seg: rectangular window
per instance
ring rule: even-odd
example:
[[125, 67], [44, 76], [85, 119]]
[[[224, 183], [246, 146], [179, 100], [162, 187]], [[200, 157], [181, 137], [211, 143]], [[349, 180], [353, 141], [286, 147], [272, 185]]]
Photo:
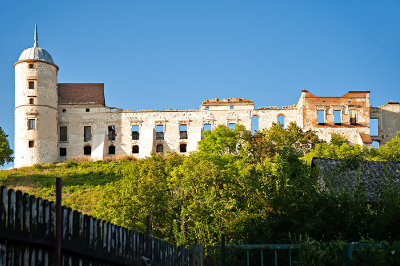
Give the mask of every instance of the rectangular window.
[[29, 140], [28, 142], [28, 146], [29, 148], [33, 148], [34, 146], [34, 141], [33, 140]]
[[317, 110], [317, 123], [320, 124], [324, 124], [325, 122], [325, 111], [323, 110]]
[[342, 122], [342, 111], [340, 110], [334, 110], [334, 122], [336, 125], [340, 125]]
[[59, 153], [61, 157], [66, 156], [67, 155], [67, 151], [66, 148], [60, 148]]
[[379, 149], [380, 144], [379, 141], [372, 141], [372, 147], [378, 149]]
[[211, 124], [204, 124], [203, 131], [211, 131]]
[[110, 141], [114, 141], [116, 139], [116, 135], [115, 126], [113, 125], [109, 126], [108, 127], [108, 140]]
[[186, 124], [182, 124], [178, 127], [180, 127], [180, 139], [187, 139], [188, 137], [187, 126]]
[[234, 110], [234, 106], [230, 106], [230, 110]]
[[30, 86], [27, 88], [31, 89], [35, 89], [35, 82], [33, 81], [29, 81], [28, 85]]
[[34, 69], [34, 64], [29, 64], [29, 69]]
[[116, 146], [112, 145], [110, 146], [109, 147], [109, 155], [114, 155], [115, 153], [115, 147]]
[[139, 125], [132, 125], [132, 140], [139, 140]]
[[60, 142], [66, 142], [67, 140], [67, 127], [63, 126], [61, 127], [60, 128]]
[[91, 146], [84, 146], [84, 155], [91, 155]]
[[34, 99], [33, 98], [29, 98], [29, 104], [34, 104]]
[[28, 119], [28, 130], [34, 130], [35, 128], [35, 119]]
[[164, 126], [162, 125], [156, 125], [156, 140], [164, 140]]
[[205, 107], [205, 110], [209, 110], [209, 107]]
[[352, 124], [356, 124], [357, 122], [357, 112], [356, 110], [350, 109], [349, 112], [349, 118], [350, 116], [349, 123]]
[[91, 133], [91, 126], [84, 126], [84, 141], [86, 142], [91, 141], [92, 136]]
[[378, 136], [378, 121], [380, 121], [376, 118], [371, 118], [370, 121], [370, 136]]
[[229, 129], [234, 130], [235, 130], [236, 124], [234, 123], [229, 123], [228, 126]]

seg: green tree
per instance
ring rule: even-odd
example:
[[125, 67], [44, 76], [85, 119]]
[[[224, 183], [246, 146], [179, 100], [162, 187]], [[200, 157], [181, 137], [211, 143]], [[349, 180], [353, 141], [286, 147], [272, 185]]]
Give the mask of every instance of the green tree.
[[9, 143], [7, 139], [8, 135], [4, 132], [2, 128], [0, 126], [0, 165], [2, 166], [6, 163], [13, 162], [13, 158], [12, 156], [13, 152], [9, 145]]
[[380, 146], [378, 151], [380, 159], [391, 161], [400, 161], [400, 133], [397, 133], [396, 138], [393, 139], [385, 144], [381, 146]]

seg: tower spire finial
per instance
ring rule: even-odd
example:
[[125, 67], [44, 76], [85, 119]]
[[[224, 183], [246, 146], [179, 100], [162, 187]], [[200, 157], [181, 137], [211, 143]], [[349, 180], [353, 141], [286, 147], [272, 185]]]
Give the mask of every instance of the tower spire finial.
[[35, 31], [34, 38], [35, 42], [34, 43], [34, 47], [38, 47], [38, 35], [37, 30], [37, 26], [35, 23]]

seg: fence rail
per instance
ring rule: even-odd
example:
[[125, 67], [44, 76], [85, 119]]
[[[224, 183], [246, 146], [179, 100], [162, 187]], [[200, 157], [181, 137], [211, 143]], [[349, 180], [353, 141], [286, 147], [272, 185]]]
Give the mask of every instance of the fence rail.
[[[151, 265], [173, 265], [181, 266], [189, 264], [189, 251], [182, 247], [177, 247], [164, 241], [103, 221], [63, 206], [61, 210], [61, 258], [62, 265]], [[56, 257], [55, 247], [57, 243], [56, 238], [56, 210], [54, 202], [9, 189], [3, 186], [0, 190], [0, 265], [55, 265]]]

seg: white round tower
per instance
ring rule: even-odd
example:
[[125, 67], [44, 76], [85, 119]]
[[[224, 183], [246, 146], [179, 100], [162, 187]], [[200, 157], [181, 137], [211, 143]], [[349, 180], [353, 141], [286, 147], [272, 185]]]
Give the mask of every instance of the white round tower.
[[58, 123], [57, 112], [58, 103], [57, 82], [57, 74], [58, 68], [54, 63], [52, 58], [46, 50], [38, 47], [38, 42], [37, 29], [35, 24], [35, 38], [34, 46], [23, 51], [18, 60], [14, 65], [15, 69], [15, 136], [14, 167], [30, 166], [39, 163], [57, 162], [58, 156], [57, 149], [58, 139], [57, 127]]

